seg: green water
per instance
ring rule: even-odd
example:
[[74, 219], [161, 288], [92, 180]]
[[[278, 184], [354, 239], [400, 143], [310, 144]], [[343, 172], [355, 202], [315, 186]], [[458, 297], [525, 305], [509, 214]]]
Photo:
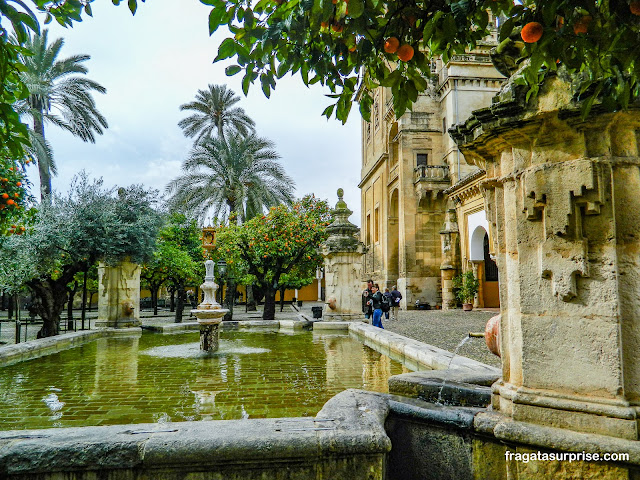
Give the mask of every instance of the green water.
[[54, 355], [0, 368], [0, 430], [177, 421], [301, 416], [314, 416], [328, 399], [344, 389], [355, 388], [386, 392], [388, 376], [408, 371], [398, 363], [345, 335], [300, 333], [290, 334], [271, 332], [230, 332], [222, 332], [220, 351], [212, 356], [203, 356], [199, 349], [199, 334], [195, 332], [167, 335], [147, 333], [142, 335], [101, 339]]

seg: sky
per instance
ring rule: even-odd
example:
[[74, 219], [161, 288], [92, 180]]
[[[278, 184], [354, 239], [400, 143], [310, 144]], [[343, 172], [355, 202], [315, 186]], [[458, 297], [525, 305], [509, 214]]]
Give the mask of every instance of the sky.
[[[264, 96], [258, 83], [252, 86], [247, 97], [241, 91], [242, 74], [227, 78], [223, 68], [233, 63], [231, 59], [213, 64], [219, 43], [230, 34], [222, 28], [211, 37], [207, 34], [209, 8], [196, 0], [157, 0], [141, 3], [134, 18], [124, 4], [117, 7], [105, 0], [92, 3], [93, 15], [69, 28], [50, 23], [49, 41], [63, 36], [65, 44], [59, 56], [63, 58], [77, 54], [88, 54], [92, 58], [84, 64], [90, 69], [87, 76], [107, 88], [107, 94], [93, 94], [99, 110], [106, 118], [110, 126], [95, 144], [85, 143], [51, 125], [46, 128], [46, 135], [53, 148], [59, 174], [53, 180], [53, 190], [66, 191], [74, 175], [84, 168], [92, 177], [103, 177], [106, 186], [140, 183], [164, 191], [165, 185], [179, 174], [181, 165], [192, 145], [192, 140], [185, 137], [177, 123], [189, 113], [179, 111], [179, 105], [192, 101], [199, 89], [205, 89], [208, 84], [226, 84], [242, 98], [239, 104], [255, 122], [258, 135], [273, 140], [286, 172], [295, 180], [297, 197], [311, 192], [335, 205], [337, 188], [344, 188], [346, 201], [353, 212], [349, 220], [360, 225], [360, 192], [358, 187], [361, 163], [361, 118], [355, 106], [346, 125], [335, 119], [328, 120], [320, 114], [332, 101], [323, 95], [329, 92], [318, 86], [305, 87], [299, 76], [281, 78], [269, 100]], [[39, 196], [37, 167], [29, 167], [28, 174], [34, 184], [33, 193]]]

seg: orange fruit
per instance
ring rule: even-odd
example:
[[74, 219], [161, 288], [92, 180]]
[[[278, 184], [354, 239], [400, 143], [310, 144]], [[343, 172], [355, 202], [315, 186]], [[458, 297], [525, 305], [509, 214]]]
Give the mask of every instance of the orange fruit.
[[403, 44], [397, 51], [398, 58], [402, 61], [407, 62], [409, 61], [413, 58], [414, 54], [414, 49], [408, 44]]
[[357, 46], [356, 45], [352, 45], [354, 46], [349, 47], [349, 52], [355, 52], [357, 50]]
[[7, 205], [11, 205], [15, 204], [14, 200], [10, 199], [8, 200], [7, 201]]
[[587, 33], [589, 24], [592, 20], [592, 16], [583, 16], [582, 18], [577, 21], [576, 22], [573, 27], [574, 32], [576, 35], [581, 34]]
[[17, 182], [16, 185], [17, 186], [19, 187], [23, 184], [21, 182]]
[[[329, 24], [329, 23], [324, 21], [320, 23], [321, 27], [322, 28], [328, 28]], [[263, 216], [262, 218], [264, 219], [265, 217]]]
[[640, 1], [632, 1], [629, 6], [630, 8], [630, 10], [633, 15], [640, 16]]
[[390, 53], [391, 54], [395, 53], [398, 49], [400, 44], [399, 40], [395, 37], [390, 37], [385, 41], [384, 45], [384, 49], [386, 53]]
[[331, 27], [333, 31], [337, 33], [341, 33], [343, 31], [344, 27], [342, 24], [338, 23], [334, 23]]
[[3, 199], [7, 199], [9, 198], [9, 194], [7, 193], [3, 193], [2, 196]]
[[529, 43], [535, 43], [540, 40], [543, 34], [543, 26], [538, 22], [529, 22], [523, 27], [521, 32], [521, 36], [524, 42]]

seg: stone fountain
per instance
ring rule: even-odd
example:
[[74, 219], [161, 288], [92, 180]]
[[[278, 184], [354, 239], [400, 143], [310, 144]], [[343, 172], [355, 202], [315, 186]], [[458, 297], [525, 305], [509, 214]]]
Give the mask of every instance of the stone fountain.
[[223, 317], [229, 310], [221, 308], [220, 304], [215, 301], [215, 294], [218, 287], [214, 280], [214, 262], [208, 259], [205, 263], [205, 281], [200, 287], [204, 293], [203, 301], [198, 306], [198, 308], [191, 311], [200, 325], [200, 350], [212, 353], [218, 350], [219, 344], [219, 328]]

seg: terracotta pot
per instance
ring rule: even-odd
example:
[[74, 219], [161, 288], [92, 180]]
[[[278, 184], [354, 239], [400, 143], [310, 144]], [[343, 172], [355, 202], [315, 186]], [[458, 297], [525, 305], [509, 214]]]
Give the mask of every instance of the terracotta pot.
[[488, 349], [494, 354], [500, 357], [500, 316], [499, 314], [491, 318], [490, 318], [486, 325], [485, 332], [485, 339]]
[[463, 303], [463, 311], [472, 311], [473, 307], [473, 304], [471, 303]]

